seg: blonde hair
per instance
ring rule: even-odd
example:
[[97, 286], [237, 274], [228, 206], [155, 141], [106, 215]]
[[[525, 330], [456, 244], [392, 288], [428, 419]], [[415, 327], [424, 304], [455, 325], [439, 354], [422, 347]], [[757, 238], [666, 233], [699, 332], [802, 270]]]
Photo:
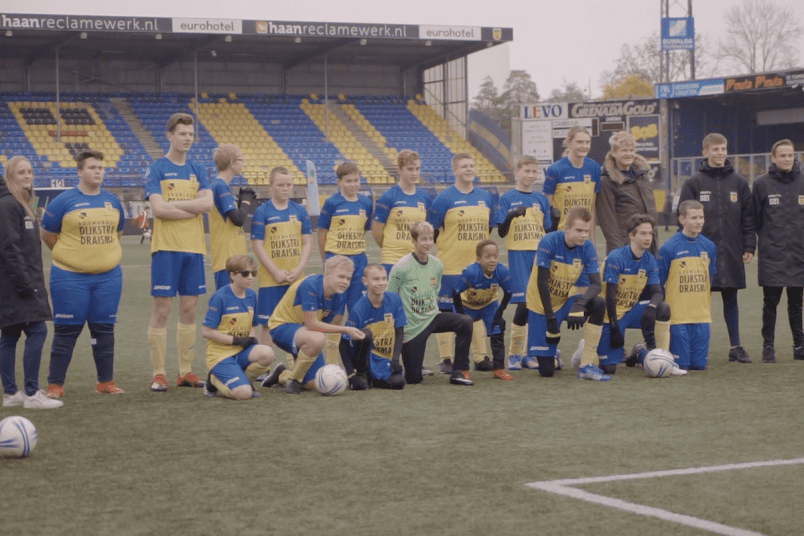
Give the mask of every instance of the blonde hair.
[[216, 165], [218, 171], [224, 171], [229, 168], [232, 163], [240, 152], [240, 150], [236, 145], [230, 144], [222, 144], [213, 151], [213, 160]]
[[727, 138], [721, 134], [717, 133], [710, 133], [705, 136], [702, 143], [704, 150], [708, 149], [711, 145], [718, 145], [727, 144]]
[[776, 150], [781, 146], [789, 146], [795, 149], [794, 145], [792, 141], [788, 139], [782, 139], [784, 140], [780, 140], [773, 144], [772, 149], [772, 155], [776, 157]]
[[635, 147], [636, 141], [633, 135], [626, 131], [619, 131], [614, 134], [609, 138], [609, 142], [611, 151], [615, 151], [624, 145], [633, 146]]
[[17, 155], [8, 160], [5, 168], [4, 179], [9, 190], [12, 195], [24, 208], [28, 216], [34, 219], [34, 214], [31, 206], [31, 202], [33, 198], [33, 191], [21, 185], [16, 177], [16, 169], [23, 161], [31, 165], [30, 161], [25, 156]]
[[528, 165], [538, 165], [538, 160], [534, 157], [530, 155], [523, 155], [519, 160], [515, 166], [515, 170], [518, 171], [524, 167]]
[[412, 164], [417, 161], [421, 161], [419, 155], [415, 152], [411, 150], [406, 149], [399, 152], [397, 156], [397, 168], [400, 170], [407, 165]]
[[323, 271], [325, 275], [331, 271], [336, 269], [340, 267], [351, 272], [355, 271], [354, 270], [354, 263], [351, 259], [346, 256], [342, 255], [334, 255], [328, 259], [324, 262]]

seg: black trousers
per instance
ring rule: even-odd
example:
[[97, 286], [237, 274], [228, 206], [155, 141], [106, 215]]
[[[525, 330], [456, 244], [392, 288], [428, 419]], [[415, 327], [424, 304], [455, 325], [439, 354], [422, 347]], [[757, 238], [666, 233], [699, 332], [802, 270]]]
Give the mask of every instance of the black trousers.
[[422, 383], [422, 368], [427, 340], [431, 334], [436, 333], [455, 332], [455, 356], [452, 371], [469, 370], [469, 349], [473, 331], [472, 320], [469, 316], [453, 313], [441, 312], [436, 315], [428, 326], [414, 338], [404, 344], [401, 351], [405, 375], [405, 379], [407, 384]]
[[[762, 329], [763, 345], [773, 347], [775, 338], [776, 312], [784, 287], [773, 287], [763, 286], [763, 304]], [[802, 297], [804, 293], [804, 287], [787, 287], [787, 306], [789, 323], [793, 337], [794, 347], [801, 347], [804, 343], [804, 332], [802, 328]]]

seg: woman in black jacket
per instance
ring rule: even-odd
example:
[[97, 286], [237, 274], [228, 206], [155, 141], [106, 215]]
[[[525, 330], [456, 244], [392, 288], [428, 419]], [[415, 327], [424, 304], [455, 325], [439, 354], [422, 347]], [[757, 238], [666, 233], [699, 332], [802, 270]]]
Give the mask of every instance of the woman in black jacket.
[[776, 363], [774, 344], [777, 306], [780, 300], [783, 289], [787, 289], [789, 323], [793, 336], [793, 359], [804, 360], [804, 332], [802, 328], [802, 297], [804, 293], [804, 178], [799, 163], [795, 160], [793, 143], [789, 140], [781, 140], [773, 145], [771, 157], [772, 164], [768, 173], [757, 178], [754, 184], [752, 196], [758, 245], [758, 282], [763, 290], [763, 319], [762, 328], [763, 344], [762, 363]]
[[[30, 162], [25, 157], [15, 156], [8, 161], [5, 171], [5, 182], [0, 182], [0, 284], [0, 374], [3, 390], [3, 406], [20, 406], [44, 409], [56, 408], [64, 405], [61, 401], [49, 399], [39, 388], [38, 381], [41, 355], [47, 332], [45, 321], [53, 319], [44, 282], [39, 230], [35, 216], [31, 207], [33, 174]], [[26, 336], [23, 363], [25, 385], [23, 394], [17, 389], [15, 371], [17, 343], [23, 331]]]

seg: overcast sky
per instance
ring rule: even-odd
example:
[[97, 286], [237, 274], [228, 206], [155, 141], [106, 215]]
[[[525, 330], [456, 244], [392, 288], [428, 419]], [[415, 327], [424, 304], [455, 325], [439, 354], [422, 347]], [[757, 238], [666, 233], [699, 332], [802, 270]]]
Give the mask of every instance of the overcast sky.
[[[435, 0], [405, 0], [393, 2], [378, 0], [305, 1], [297, 0], [192, 0], [140, 0], [124, 4], [118, 0], [71, 0], [56, 3], [52, 0], [0, 0], [0, 10], [7, 13], [152, 16], [346, 22], [357, 22], [509, 27], [514, 29], [514, 42], [470, 56], [470, 97], [474, 97], [484, 76], [491, 75], [500, 89], [510, 69], [523, 69], [530, 73], [542, 97], [547, 97], [552, 89], [559, 88], [564, 80], [577, 82], [584, 88], [591, 86], [592, 96], [599, 96], [601, 90], [598, 83], [602, 71], [612, 69], [622, 44], [637, 41], [659, 30], [660, 0], [502, 0], [450, 2]], [[712, 41], [727, 37], [723, 21], [723, 12], [740, 0], [692, 0], [696, 31], [708, 35]], [[790, 5], [804, 20], [804, 0], [774, 0], [779, 4]], [[671, 0], [671, 16], [681, 16], [688, 0]], [[804, 35], [797, 48], [804, 51]]]

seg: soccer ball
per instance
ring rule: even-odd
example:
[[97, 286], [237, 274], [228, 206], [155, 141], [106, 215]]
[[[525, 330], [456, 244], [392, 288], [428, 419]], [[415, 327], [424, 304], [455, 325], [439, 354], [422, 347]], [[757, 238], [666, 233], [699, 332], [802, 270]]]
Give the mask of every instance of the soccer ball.
[[673, 356], [669, 351], [662, 349], [653, 349], [646, 354], [643, 363], [644, 370], [649, 377], [662, 378], [670, 376], [675, 364]]
[[329, 364], [322, 367], [316, 372], [315, 379], [315, 385], [317, 390], [324, 396], [335, 396], [340, 394], [348, 388], [348, 381], [347, 376], [343, 368], [334, 364]]
[[11, 416], [0, 421], [0, 457], [25, 457], [30, 455], [37, 442], [37, 432], [35, 427], [31, 421], [24, 417], [20, 416]]

